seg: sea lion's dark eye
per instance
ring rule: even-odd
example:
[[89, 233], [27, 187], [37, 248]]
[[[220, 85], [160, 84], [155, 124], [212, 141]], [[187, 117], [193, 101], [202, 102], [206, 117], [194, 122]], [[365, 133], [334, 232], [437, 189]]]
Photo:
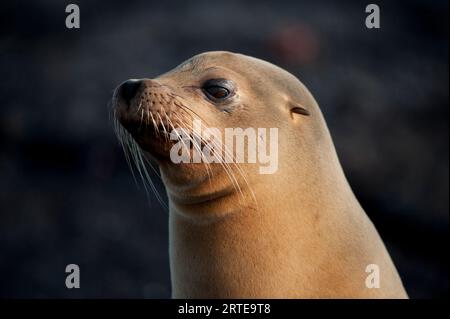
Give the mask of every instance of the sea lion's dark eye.
[[221, 99], [225, 98], [229, 95], [229, 91], [225, 88], [218, 86], [210, 86], [203, 89], [210, 95], [217, 99]]
[[213, 79], [205, 82], [202, 88], [203, 91], [208, 98], [213, 101], [219, 101], [224, 100], [230, 96], [233, 88], [231, 82], [224, 79]]

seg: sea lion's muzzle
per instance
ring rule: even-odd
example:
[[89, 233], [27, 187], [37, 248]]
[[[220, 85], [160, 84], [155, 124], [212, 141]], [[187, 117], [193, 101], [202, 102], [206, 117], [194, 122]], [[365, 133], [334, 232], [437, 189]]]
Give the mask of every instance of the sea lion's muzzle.
[[174, 93], [174, 90], [168, 86], [159, 83], [155, 80], [149, 79], [131, 79], [124, 82], [116, 88], [113, 98], [113, 112], [116, 119], [142, 148], [150, 150], [155, 148], [156, 143], [159, 150], [163, 144], [167, 144], [169, 135], [174, 128], [186, 126], [187, 116], [186, 112], [184, 111], [185, 107], [181, 101], [181, 97]]

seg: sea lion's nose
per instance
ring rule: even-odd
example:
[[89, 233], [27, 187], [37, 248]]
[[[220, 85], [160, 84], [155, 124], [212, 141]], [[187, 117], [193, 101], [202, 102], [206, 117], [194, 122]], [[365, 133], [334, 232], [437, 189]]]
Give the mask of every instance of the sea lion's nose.
[[119, 91], [122, 98], [128, 103], [129, 103], [131, 99], [135, 96], [138, 90], [142, 83], [142, 81], [137, 79], [130, 79], [121, 84]]

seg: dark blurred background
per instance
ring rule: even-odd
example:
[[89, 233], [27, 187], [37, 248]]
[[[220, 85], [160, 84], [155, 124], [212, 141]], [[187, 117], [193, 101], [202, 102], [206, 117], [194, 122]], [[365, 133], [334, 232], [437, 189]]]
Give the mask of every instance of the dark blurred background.
[[[167, 234], [167, 213], [151, 195], [149, 204], [144, 191], [136, 187], [114, 135], [108, 112], [108, 102], [116, 85], [129, 78], [152, 77], [166, 71], [195, 54], [210, 50], [231, 50], [269, 60], [296, 75], [309, 87], [324, 112], [345, 171], [357, 196], [382, 235], [412, 298], [448, 297], [448, 219], [449, 205], [448, 98], [448, 1], [375, 1], [381, 7], [381, 29], [367, 29], [365, 8], [369, 1], [156, 1], [77, 1], [81, 11], [81, 29], [65, 29], [65, 2], [38, 1], [0, 1], [0, 297], [52, 298], [67, 297], [170, 297]], [[65, 265], [77, 263], [81, 269], [81, 289], [68, 290], [65, 286]]]

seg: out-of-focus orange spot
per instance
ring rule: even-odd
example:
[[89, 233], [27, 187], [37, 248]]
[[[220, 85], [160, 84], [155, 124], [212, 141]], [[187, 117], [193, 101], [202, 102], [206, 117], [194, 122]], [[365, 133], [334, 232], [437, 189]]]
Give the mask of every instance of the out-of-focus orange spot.
[[297, 23], [278, 27], [270, 37], [269, 42], [270, 48], [277, 57], [286, 63], [297, 65], [311, 64], [315, 62], [319, 55], [319, 39], [317, 33], [309, 26], [303, 23]]

